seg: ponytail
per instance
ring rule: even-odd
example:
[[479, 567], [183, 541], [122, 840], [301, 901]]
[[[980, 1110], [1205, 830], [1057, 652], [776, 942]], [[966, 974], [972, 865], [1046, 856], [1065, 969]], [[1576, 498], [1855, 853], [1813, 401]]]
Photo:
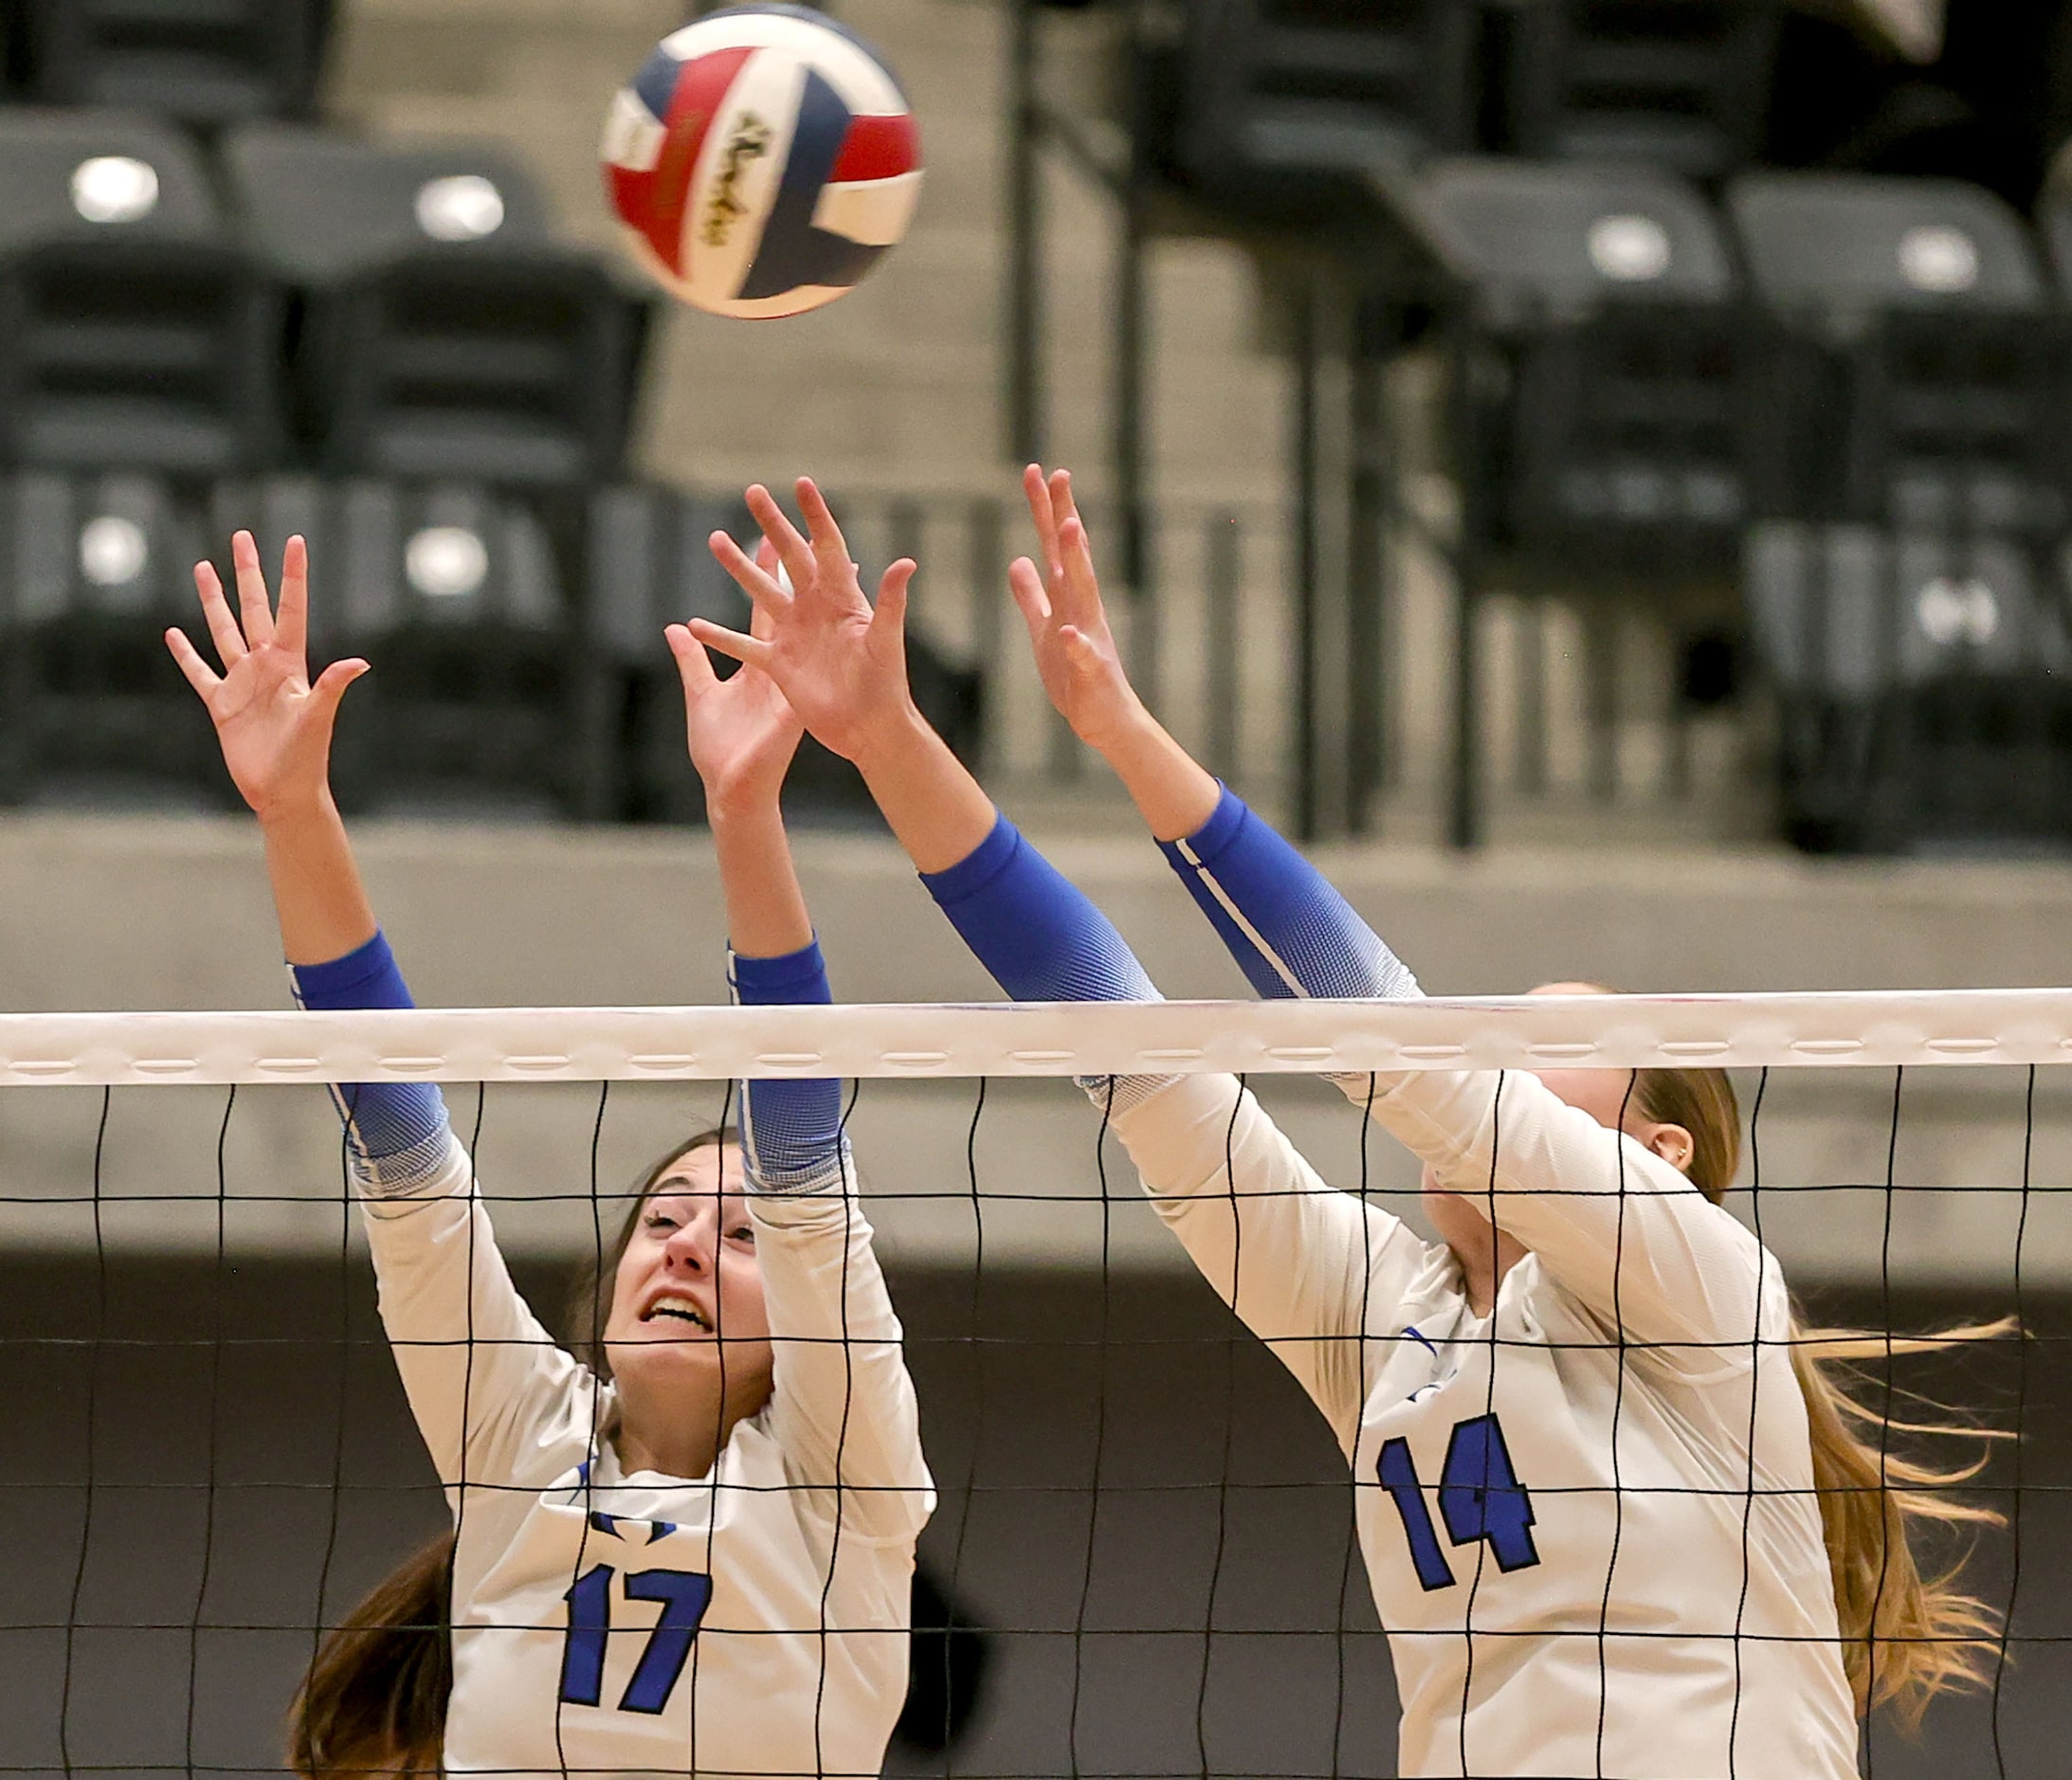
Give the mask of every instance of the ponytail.
[[288, 1766], [302, 1780], [345, 1780], [376, 1774], [434, 1780], [441, 1774], [445, 1718], [452, 1680], [450, 1621], [454, 1537], [448, 1531], [412, 1555], [325, 1636], [290, 1711]]
[[[1939, 1694], [1983, 1685], [2000, 1649], [1996, 1610], [1956, 1587], [1964, 1560], [1924, 1574], [1916, 1545], [1925, 1536], [1956, 1527], [2003, 1524], [2004, 1516], [1949, 1495], [1982, 1470], [1985, 1457], [1942, 1467], [1895, 1450], [1894, 1436], [1990, 1440], [2013, 1436], [1954, 1423], [1902, 1421], [1871, 1405], [1872, 1384], [1858, 1368], [1897, 1354], [1940, 1352], [2020, 1333], [2014, 1320], [1952, 1327], [1928, 1336], [1898, 1337], [1871, 1332], [1804, 1327], [1794, 1308], [1790, 1332], [1791, 1366], [1806, 1402], [1813, 1469], [1847, 1675], [1860, 1715], [1888, 1704], [1905, 1728], [1917, 1730], [1929, 1703]], [[1691, 1134], [1694, 1148], [1686, 1175], [1715, 1205], [1722, 1202], [1738, 1167], [1740, 1117], [1731, 1081], [1722, 1070], [1643, 1069], [1636, 1072], [1632, 1108], [1648, 1121], [1680, 1125]]]

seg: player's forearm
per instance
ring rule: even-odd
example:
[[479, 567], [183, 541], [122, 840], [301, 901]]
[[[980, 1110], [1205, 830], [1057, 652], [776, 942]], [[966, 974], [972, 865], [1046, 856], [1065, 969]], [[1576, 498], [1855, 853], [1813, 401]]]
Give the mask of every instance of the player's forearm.
[[1330, 1421], [1341, 1443], [1350, 1445], [1363, 1399], [1360, 1335], [1367, 1314], [1389, 1315], [1424, 1262], [1423, 1245], [1393, 1217], [1325, 1184], [1235, 1078], [1193, 1075], [1117, 1114], [1112, 1126], [1126, 1147], [1155, 1208], [1210, 1285], [1291, 1370]]
[[1747, 1226], [1709, 1201], [1679, 1171], [1627, 1134], [1608, 1129], [1586, 1111], [1568, 1105], [1528, 1071], [1406, 1071], [1374, 1099], [1371, 1115], [1433, 1171], [1442, 1188], [1461, 1194], [1524, 1247], [1573, 1296], [1621, 1325], [1629, 1337], [1673, 1343], [1744, 1343], [1752, 1338], [1761, 1293], [1763, 1252]]
[[[448, 1167], [455, 1149], [442, 1094], [435, 1085], [416, 1081], [337, 1084], [333, 1093], [345, 1122], [347, 1145], [356, 1177], [371, 1198], [414, 1194]], [[319, 1010], [408, 1009], [415, 1005], [387, 941], [377, 931], [360, 945], [323, 960], [290, 965], [296, 998], [303, 1008]]]
[[406, 1197], [364, 1199], [366, 1235], [379, 1288], [380, 1314], [409, 1404], [442, 1483], [450, 1489], [463, 1480], [493, 1487], [514, 1480], [524, 1454], [537, 1463], [541, 1436], [571, 1424], [570, 1400], [587, 1409], [591, 1391], [576, 1380], [574, 1364], [532, 1315], [509, 1276], [465, 1153], [450, 1141], [445, 1165]]
[[316, 965], [340, 958], [369, 942], [378, 926], [358, 872], [341, 818], [327, 790], [312, 805], [273, 813], [261, 820], [267, 867], [286, 959], [292, 965]]
[[1144, 969], [1108, 918], [997, 811], [984, 839], [950, 867], [922, 874], [923, 882], [967, 945], [1007, 994], [1020, 1001], [1154, 1001], [1160, 997]]
[[[262, 824], [269, 872], [285, 953], [300, 1005], [315, 1009], [406, 1008], [414, 1005], [392, 956], [381, 936], [338, 814], [326, 790], [314, 808], [267, 817]], [[339, 1083], [333, 1091], [346, 1126], [348, 1150], [364, 1189], [376, 1195], [413, 1191], [445, 1164], [451, 1142], [443, 1095], [427, 1082]]]
[[774, 1346], [778, 1435], [801, 1481], [814, 1488], [845, 1487], [845, 1520], [874, 1537], [913, 1536], [934, 1507], [932, 1482], [921, 1446], [914, 1388], [904, 1364], [900, 1329], [874, 1251], [872, 1233], [860, 1199], [851, 1194], [836, 1201], [824, 1197], [757, 1198], [751, 1203], [758, 1232], [757, 1250]]
[[1329, 996], [1413, 999], [1422, 993], [1411, 972], [1306, 858], [1235, 795], [1211, 782], [1218, 801], [1181, 839], [1160, 843], [1168, 859], [1258, 993], [1267, 997]]
[[923, 873], [943, 871], [970, 855], [990, 834], [997, 814], [991, 798], [920, 714], [910, 706], [887, 720], [855, 761], [878, 807], [918, 869]]
[[1195, 832], [1214, 814], [1222, 789], [1218, 781], [1199, 765], [1152, 715], [1138, 704], [1130, 718], [1100, 743], [1100, 753], [1125, 787], [1155, 839], [1162, 843], [1174, 842]]
[[[842, 1087], [838, 1079], [757, 1079], [741, 1083], [743, 1139], [751, 1190], [757, 1194], [843, 1196], [850, 1192], [852, 1172], [843, 1132]], [[819, 946], [809, 933], [803, 945], [782, 954], [754, 955], [736, 951], [730, 954], [729, 982], [735, 1000], [742, 1006], [828, 1005], [833, 997]]]
[[716, 806], [709, 813], [726, 910], [730, 948], [740, 957], [772, 958], [798, 952], [812, 943], [812, 929], [776, 799], [772, 796], [743, 810]]

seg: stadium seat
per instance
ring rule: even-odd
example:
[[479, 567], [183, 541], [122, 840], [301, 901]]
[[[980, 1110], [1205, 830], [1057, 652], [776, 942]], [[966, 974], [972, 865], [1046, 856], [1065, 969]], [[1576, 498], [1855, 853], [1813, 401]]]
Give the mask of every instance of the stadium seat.
[[1180, 156], [1189, 176], [1213, 194], [1284, 221], [1296, 208], [1319, 212], [1343, 200], [1369, 169], [1472, 146], [1479, 89], [1476, 74], [1477, 8], [1472, 0], [1198, 0], [1189, 8], [1182, 53]]
[[1895, 533], [1869, 526], [1771, 521], [1751, 531], [1746, 577], [1754, 635], [1778, 698], [1782, 815], [1787, 837], [1810, 852], [1893, 852], [1961, 846], [2072, 849], [2072, 619], [2060, 588], [2047, 591], [2036, 554], [2012, 538]]
[[221, 484], [212, 493], [209, 536], [217, 549], [240, 526], [253, 531], [265, 562], [276, 562], [288, 535], [304, 535], [321, 595], [312, 603], [310, 644], [313, 663], [360, 654], [375, 670], [354, 692], [334, 751], [333, 778], [342, 808], [408, 813], [429, 810], [583, 819], [609, 814], [616, 772], [587, 634], [537, 502], [477, 486], [293, 476]]
[[191, 125], [216, 126], [251, 118], [304, 116], [313, 107], [333, 0], [26, 0], [28, 61], [33, 95], [46, 103], [106, 106], [154, 112]]
[[1391, 200], [1443, 269], [1464, 331], [1505, 364], [1506, 375], [1481, 378], [1479, 475], [1491, 497], [1485, 511], [1496, 535], [1531, 550], [1552, 545], [1630, 556], [1645, 539], [1679, 550], [1729, 548], [1746, 513], [1744, 415], [1754, 342], [1723, 234], [1704, 200], [1677, 176], [1645, 167], [1460, 156], [1385, 182]]
[[2064, 460], [2072, 329], [2049, 302], [2034, 245], [2020, 218], [1994, 195], [1957, 182], [1826, 174], [1754, 173], [1734, 181], [1727, 197], [1754, 286], [1789, 336], [1764, 404], [1763, 511], [1790, 522], [1761, 526], [1751, 537], [1747, 584], [1755, 640], [1779, 699], [1785, 832], [1809, 850], [1886, 851], [1943, 845], [2072, 845], [2066, 773], [2072, 763], [2072, 712], [2065, 698], [2066, 637], [2050, 565], [2068, 525]]
[[1783, 4], [1776, 0], [1536, 0], [1511, 9], [1509, 147], [1535, 156], [1645, 161], [1697, 178], [1714, 178], [1754, 161], [1761, 148]]
[[1727, 200], [1757, 295], [1791, 338], [1774, 356], [1774, 384], [1766, 401], [1765, 506], [1772, 515], [1896, 525], [1907, 530], [2007, 532], [2048, 539], [2065, 526], [2067, 321], [2049, 307], [2035, 247], [2021, 219], [1993, 194], [1955, 182], [1812, 173], [1751, 173], [1731, 183]]
[[[622, 813], [640, 821], [698, 822], [704, 820], [702, 790], [687, 758], [681, 683], [662, 633], [666, 624], [701, 616], [735, 628], [747, 627], [749, 603], [712, 556], [706, 540], [717, 528], [742, 539], [753, 535], [753, 524], [739, 499], [718, 500], [648, 485], [627, 484], [600, 491], [591, 505], [588, 569], [597, 645], [613, 671], [612, 694], [626, 765]], [[982, 733], [982, 678], [977, 670], [955, 663], [911, 623], [907, 634], [908, 673], [916, 702], [961, 757], [975, 762]], [[873, 802], [853, 769], [808, 737], [786, 782], [786, 806], [795, 814], [842, 822], [875, 822]], [[724, 662], [715, 663], [723, 677], [734, 670]]]
[[[1479, 595], [1492, 586], [1572, 606], [1590, 638], [1583, 662], [1590, 729], [1589, 786], [1601, 798], [1619, 790], [1618, 739], [1627, 690], [1617, 656], [1621, 611], [1642, 610], [1679, 658], [1673, 713], [1724, 700], [1733, 688], [1718, 664], [1732, 658], [1739, 530], [1746, 518], [1747, 395], [1759, 345], [1718, 221], [1695, 189], [1674, 173], [1632, 163], [1535, 162], [1486, 156], [1442, 159], [1408, 174], [1375, 174], [1375, 190], [1433, 267], [1451, 389], [1448, 437], [1463, 514], [1453, 546], [1463, 642], [1452, 651], [1456, 723], [1451, 830], [1459, 845], [1472, 845], [1477, 825], [1477, 677], [1472, 642]], [[1526, 722], [1520, 756], [1543, 761], [1544, 737]]]
[[169, 623], [191, 627], [197, 612], [190, 572], [203, 546], [199, 512], [161, 479], [131, 473], [77, 476], [32, 470], [0, 481], [0, 803], [228, 808], [237, 802], [208, 727], [160, 638]]
[[505, 485], [573, 487], [613, 478], [624, 456], [646, 305], [617, 286], [600, 256], [555, 242], [545, 205], [529, 176], [501, 150], [461, 143], [393, 151], [311, 130], [263, 123], [230, 134], [224, 161], [252, 235], [277, 274], [307, 293], [296, 360], [318, 462], [334, 472], [412, 478], [459, 478]]
[[15, 463], [70, 467], [126, 466], [202, 478], [263, 465], [276, 459], [282, 441], [279, 374], [284, 308], [283, 292], [227, 233], [198, 154], [181, 135], [161, 123], [122, 114], [0, 108], [0, 458]]

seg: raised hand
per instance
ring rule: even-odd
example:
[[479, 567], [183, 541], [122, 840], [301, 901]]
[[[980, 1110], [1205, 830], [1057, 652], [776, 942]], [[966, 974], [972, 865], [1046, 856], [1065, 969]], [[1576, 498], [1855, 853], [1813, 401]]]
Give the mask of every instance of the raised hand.
[[749, 596], [762, 624], [745, 635], [700, 618], [687, 628], [696, 640], [767, 674], [811, 734], [831, 751], [860, 764], [875, 744], [896, 736], [914, 717], [905, 670], [903, 629], [907, 590], [917, 565], [904, 558], [884, 571], [875, 607], [862, 590], [855, 562], [826, 501], [810, 479], [800, 479], [794, 488], [809, 535], [802, 536], [766, 488], [758, 484], [746, 491], [750, 509], [791, 582], [789, 591], [723, 532], [714, 532], [709, 543], [717, 558]]
[[1069, 472], [1059, 468], [1048, 475], [1032, 463], [1024, 471], [1024, 484], [1045, 565], [1040, 569], [1027, 557], [1018, 558], [1009, 568], [1009, 586], [1027, 626], [1040, 678], [1051, 701], [1082, 741], [1101, 752], [1117, 744], [1144, 713], [1125, 671], [1104, 610], [1086, 531], [1076, 508]]
[[233, 616], [215, 568], [204, 560], [193, 571], [203, 613], [223, 669], [217, 674], [180, 628], [169, 628], [164, 639], [175, 661], [209, 713], [227, 766], [241, 794], [260, 819], [304, 815], [324, 806], [328, 798], [328, 759], [336, 709], [347, 686], [369, 670], [369, 663], [354, 657], [331, 663], [312, 684], [306, 666], [307, 556], [303, 538], [290, 537], [283, 554], [278, 613], [272, 605], [251, 533], [240, 530], [231, 542], [239, 611]]
[[[732, 812], [776, 807], [784, 778], [805, 727], [778, 686], [762, 668], [744, 665], [723, 681], [716, 673], [706, 648], [684, 624], [667, 626], [664, 635], [680, 670], [684, 694], [689, 752], [705, 788], [708, 814], [717, 818]], [[767, 538], [759, 545], [754, 567], [774, 580], [779, 559]], [[771, 624], [759, 608], [752, 622], [752, 638], [767, 641]]]
[[1077, 512], [1068, 472], [1029, 465], [1023, 480], [1044, 560], [1043, 571], [1026, 557], [1010, 565], [1010, 588], [1027, 625], [1039, 672], [1048, 697], [1080, 738], [1101, 754], [1119, 776], [1154, 835], [1161, 841], [1179, 840], [1199, 830], [1217, 808], [1222, 788], [1149, 713], [1131, 686], [1104, 612], [1084, 525]]

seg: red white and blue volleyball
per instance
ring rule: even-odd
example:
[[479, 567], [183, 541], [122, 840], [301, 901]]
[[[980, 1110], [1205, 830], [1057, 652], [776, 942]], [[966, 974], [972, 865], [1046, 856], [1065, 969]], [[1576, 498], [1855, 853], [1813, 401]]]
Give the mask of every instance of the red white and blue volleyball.
[[902, 88], [873, 48], [839, 23], [805, 7], [766, 3], [711, 12], [667, 37], [613, 102], [601, 151], [610, 202], [641, 260], [674, 295], [702, 310], [736, 318], [767, 318], [815, 309], [851, 289], [906, 232], [922, 179], [917, 125]]

